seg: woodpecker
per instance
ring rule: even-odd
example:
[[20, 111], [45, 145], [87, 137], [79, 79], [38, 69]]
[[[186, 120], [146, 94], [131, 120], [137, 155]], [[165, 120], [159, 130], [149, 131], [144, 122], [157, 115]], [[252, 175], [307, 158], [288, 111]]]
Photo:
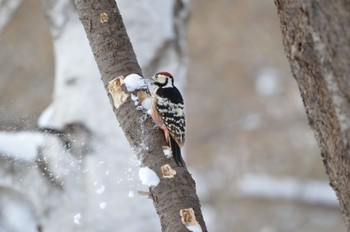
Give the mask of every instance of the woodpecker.
[[166, 72], [159, 72], [153, 77], [154, 83], [156, 86], [152, 92], [151, 116], [155, 123], [164, 131], [165, 139], [167, 143], [171, 148], [174, 159], [177, 165], [184, 166], [184, 162], [181, 155], [181, 149], [185, 142], [185, 125], [184, 102], [180, 92], [174, 85], [174, 78], [170, 73]]

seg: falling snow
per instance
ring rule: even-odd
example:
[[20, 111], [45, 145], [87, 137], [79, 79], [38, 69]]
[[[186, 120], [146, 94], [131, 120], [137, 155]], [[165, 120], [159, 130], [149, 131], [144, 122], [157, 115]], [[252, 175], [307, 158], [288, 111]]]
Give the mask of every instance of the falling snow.
[[77, 214], [73, 217], [73, 219], [74, 223], [78, 225], [79, 223], [80, 225], [81, 214], [79, 213]]
[[104, 193], [105, 189], [105, 186], [103, 185], [101, 185], [99, 189], [96, 190], [97, 195], [98, 194], [100, 194]]
[[99, 205], [99, 206], [101, 209], [105, 209], [107, 205], [107, 203], [105, 202], [101, 202]]
[[129, 198], [133, 198], [135, 194], [134, 193], [133, 191], [129, 191], [128, 196]]

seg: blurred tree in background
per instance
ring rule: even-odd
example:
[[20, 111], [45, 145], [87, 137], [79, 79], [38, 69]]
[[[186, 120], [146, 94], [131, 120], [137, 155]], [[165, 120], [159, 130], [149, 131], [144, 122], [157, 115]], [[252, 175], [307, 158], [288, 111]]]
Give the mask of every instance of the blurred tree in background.
[[275, 0], [280, 18], [284, 45], [286, 53], [291, 65], [292, 71], [297, 82], [301, 93], [310, 125], [314, 131], [322, 156], [326, 171], [330, 179], [330, 183], [337, 195], [346, 225], [350, 231], [350, 165], [350, 94], [349, 84], [350, 62], [350, 32], [349, 28], [350, 16], [350, 4], [343, 1], [322, 1], [312, 2]]

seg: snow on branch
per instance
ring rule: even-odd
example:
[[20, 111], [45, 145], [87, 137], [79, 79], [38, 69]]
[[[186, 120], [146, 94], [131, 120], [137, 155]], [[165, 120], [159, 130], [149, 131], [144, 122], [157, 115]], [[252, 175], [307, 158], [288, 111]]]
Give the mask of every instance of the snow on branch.
[[139, 177], [143, 185], [149, 186], [157, 186], [159, 184], [160, 180], [156, 173], [151, 169], [147, 167], [143, 167], [139, 169]]
[[132, 73], [125, 77], [124, 82], [124, 83], [126, 87], [129, 92], [132, 92], [136, 90], [143, 89], [147, 89], [147, 86], [145, 81], [144, 78], [137, 74]]

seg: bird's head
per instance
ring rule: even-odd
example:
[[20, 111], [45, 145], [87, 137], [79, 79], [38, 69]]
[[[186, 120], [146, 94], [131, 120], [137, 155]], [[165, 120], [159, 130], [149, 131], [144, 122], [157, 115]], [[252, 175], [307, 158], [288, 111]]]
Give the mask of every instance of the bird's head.
[[173, 87], [174, 83], [174, 79], [172, 75], [170, 73], [166, 72], [160, 72], [153, 76], [154, 84], [160, 87], [166, 88], [169, 87]]

